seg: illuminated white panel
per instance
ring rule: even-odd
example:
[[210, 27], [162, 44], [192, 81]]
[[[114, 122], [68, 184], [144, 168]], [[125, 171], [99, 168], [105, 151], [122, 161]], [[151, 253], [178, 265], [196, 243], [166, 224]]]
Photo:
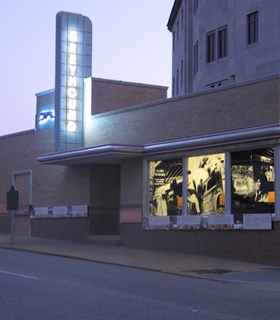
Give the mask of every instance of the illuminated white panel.
[[[55, 151], [60, 151], [74, 149], [83, 147], [84, 143], [84, 79], [91, 76], [91, 51], [92, 45], [91, 41], [92, 33], [92, 28], [91, 21], [86, 17], [78, 14], [63, 12], [57, 13], [56, 36], [56, 75], [55, 98], [55, 108], [57, 116], [55, 122]], [[87, 50], [83, 50], [86, 46]]]

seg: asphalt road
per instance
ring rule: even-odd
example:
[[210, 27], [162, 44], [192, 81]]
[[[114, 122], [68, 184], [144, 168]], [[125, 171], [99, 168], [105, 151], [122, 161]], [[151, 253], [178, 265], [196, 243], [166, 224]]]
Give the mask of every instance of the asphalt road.
[[269, 289], [255, 288], [239, 283], [226, 283], [180, 276], [93, 262], [10, 250], [0, 249], [0, 320], [11, 320], [26, 319], [30, 320], [59, 319], [146, 319], [205, 319], [210, 320], [229, 319], [279, 319], [280, 309], [280, 292]]

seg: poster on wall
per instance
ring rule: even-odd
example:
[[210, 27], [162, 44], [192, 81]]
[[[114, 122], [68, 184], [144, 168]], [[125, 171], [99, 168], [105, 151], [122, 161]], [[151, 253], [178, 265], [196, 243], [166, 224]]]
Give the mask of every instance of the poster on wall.
[[235, 229], [234, 220], [233, 215], [182, 215], [178, 216], [149, 216], [143, 217], [142, 226], [144, 230], [206, 230], [230, 230]]
[[225, 154], [214, 154], [212, 155], [207, 155], [188, 158], [187, 184], [188, 200], [188, 215], [210, 215], [225, 214]]
[[243, 213], [274, 213], [274, 182], [275, 178], [274, 169], [274, 148], [269, 148], [259, 149], [247, 151], [233, 152], [231, 156], [232, 160], [231, 172], [232, 178], [232, 211], [235, 215], [237, 220], [243, 220]]
[[182, 159], [168, 159], [170, 160], [154, 161], [150, 162], [150, 216], [167, 216], [182, 215], [182, 184], [183, 176]]
[[88, 215], [88, 206], [86, 205], [75, 205], [73, 206], [61, 206], [39, 207], [35, 207], [31, 212], [30, 218], [68, 218], [87, 217]]

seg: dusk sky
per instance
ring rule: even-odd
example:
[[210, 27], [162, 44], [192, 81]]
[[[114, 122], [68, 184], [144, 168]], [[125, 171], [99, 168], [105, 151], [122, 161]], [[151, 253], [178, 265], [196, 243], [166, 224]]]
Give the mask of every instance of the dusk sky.
[[35, 94], [49, 90], [54, 88], [55, 76], [55, 17], [57, 12], [64, 11], [78, 13], [88, 17], [92, 21], [93, 29], [92, 76], [100, 78], [135, 82], [159, 85], [171, 87], [171, 81], [172, 37], [166, 26], [174, 1], [170, 0], [67, 0], [15, 0], [11, 1], [1, 1], [1, 17], [0, 21], [1, 39], [0, 58], [2, 62], [0, 105], [1, 116], [0, 121], [0, 136], [35, 128], [36, 98]]

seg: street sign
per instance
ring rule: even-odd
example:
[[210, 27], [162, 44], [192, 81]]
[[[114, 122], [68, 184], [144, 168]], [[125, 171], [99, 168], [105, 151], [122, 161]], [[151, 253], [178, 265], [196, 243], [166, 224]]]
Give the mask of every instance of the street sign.
[[6, 205], [7, 207], [7, 211], [10, 211], [11, 215], [11, 234], [10, 232], [11, 238], [11, 245], [15, 244], [14, 243], [14, 230], [15, 220], [14, 211], [18, 211], [19, 209], [19, 192], [15, 190], [14, 184], [13, 186], [12, 184], [10, 191], [7, 192], [7, 201]]
[[12, 185], [10, 190], [11, 191], [7, 192], [7, 211], [18, 211], [19, 209], [19, 192], [15, 190], [15, 189], [14, 185]]

